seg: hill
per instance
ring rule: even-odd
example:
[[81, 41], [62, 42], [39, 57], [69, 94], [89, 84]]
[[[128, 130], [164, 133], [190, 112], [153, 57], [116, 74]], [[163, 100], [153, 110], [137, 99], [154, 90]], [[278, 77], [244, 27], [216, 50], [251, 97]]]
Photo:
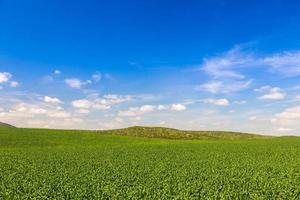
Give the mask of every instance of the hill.
[[0, 122], [0, 128], [17, 128], [9, 124]]
[[262, 138], [266, 138], [269, 136], [264, 136], [260, 135], [244, 133], [233, 132], [213, 131], [192, 131], [180, 130], [171, 128], [157, 127], [151, 127], [136, 126], [132, 127], [120, 129], [110, 130], [99, 131], [102, 133], [110, 134], [115, 135], [121, 135], [139, 137], [155, 138], [178, 139], [211, 139], [215, 140], [220, 139], [231, 139], [229, 140], [238, 139], [247, 139]]

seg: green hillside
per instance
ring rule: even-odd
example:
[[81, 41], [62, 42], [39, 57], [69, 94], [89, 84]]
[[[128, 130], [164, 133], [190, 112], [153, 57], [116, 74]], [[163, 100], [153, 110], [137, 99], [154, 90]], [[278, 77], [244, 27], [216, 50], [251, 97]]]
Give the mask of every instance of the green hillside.
[[[125, 199], [265, 199], [299, 199], [300, 195], [300, 137], [281, 137], [242, 139], [229, 140], [225, 139], [211, 140], [174, 140], [154, 138], [123, 136], [87, 131], [32, 129], [0, 129], [0, 199]], [[158, 128], [153, 128], [135, 127], [121, 130], [140, 135], [140, 132], [149, 134]], [[160, 129], [164, 132], [168, 131], [173, 133], [178, 131], [171, 129]]]
[[9, 124], [0, 122], [0, 128], [15, 128], [15, 127]]
[[104, 131], [100, 131], [100, 133], [103, 133], [117, 135], [122, 135], [138, 137], [158, 138], [175, 139], [207, 139], [211, 140], [226, 139], [232, 140], [239, 139], [248, 139], [263, 138], [267, 138], [267, 136], [243, 133], [233, 132], [211, 131], [187, 131], [169, 128], [157, 127], [149, 127], [135, 126], [127, 128], [111, 130]]

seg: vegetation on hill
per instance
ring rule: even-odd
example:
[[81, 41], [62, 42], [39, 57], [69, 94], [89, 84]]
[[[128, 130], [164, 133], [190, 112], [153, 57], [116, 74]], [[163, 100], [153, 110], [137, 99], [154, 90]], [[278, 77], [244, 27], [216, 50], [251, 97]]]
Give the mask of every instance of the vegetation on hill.
[[232, 140], [239, 139], [249, 139], [262, 138], [266, 138], [267, 136], [252, 134], [234, 132], [212, 131], [188, 131], [175, 129], [171, 128], [157, 127], [149, 127], [136, 126], [127, 128], [120, 129], [100, 131], [102, 133], [104, 133], [116, 135], [122, 135], [138, 137], [158, 138], [175, 139], [211, 139], [209, 140], [226, 139]]
[[15, 128], [15, 127], [9, 124], [0, 122], [0, 128]]
[[21, 129], [0, 129], [0, 199], [299, 199], [300, 183], [299, 167], [300, 163], [300, 138], [281, 137], [253, 139], [249, 140], [242, 139], [230, 140], [171, 140], [101, 134], [89, 131], [73, 131], [38, 129]]

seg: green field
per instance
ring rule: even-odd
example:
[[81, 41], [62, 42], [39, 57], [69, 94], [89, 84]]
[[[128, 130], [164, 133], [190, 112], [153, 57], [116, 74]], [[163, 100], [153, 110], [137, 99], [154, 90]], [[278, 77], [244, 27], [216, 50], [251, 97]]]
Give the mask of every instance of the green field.
[[300, 199], [300, 139], [296, 137], [258, 137], [254, 136], [236, 137], [227, 137], [225, 132], [222, 137], [205, 137], [206, 139], [183, 140], [146, 138], [127, 136], [120, 136], [115, 132], [62, 131], [56, 130], [20, 129], [0, 129], [0, 199], [197, 199], [201, 198], [206, 199]]

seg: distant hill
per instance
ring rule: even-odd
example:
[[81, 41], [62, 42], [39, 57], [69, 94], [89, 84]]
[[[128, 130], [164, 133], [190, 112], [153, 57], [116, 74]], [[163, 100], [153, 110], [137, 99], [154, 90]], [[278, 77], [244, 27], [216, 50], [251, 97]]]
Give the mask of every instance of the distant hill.
[[192, 131], [180, 130], [171, 128], [155, 127], [149, 127], [136, 126], [132, 127], [120, 129], [110, 130], [99, 131], [102, 133], [104, 133], [116, 135], [121, 135], [139, 137], [157, 138], [176, 139], [209, 139], [213, 140], [222, 139], [227, 139], [231, 140], [240, 139], [249, 139], [262, 138], [266, 138], [269, 136], [264, 136], [260, 135], [243, 133], [234, 132], [214, 131]]
[[0, 122], [0, 128], [17, 128], [13, 126], [12, 125]]

